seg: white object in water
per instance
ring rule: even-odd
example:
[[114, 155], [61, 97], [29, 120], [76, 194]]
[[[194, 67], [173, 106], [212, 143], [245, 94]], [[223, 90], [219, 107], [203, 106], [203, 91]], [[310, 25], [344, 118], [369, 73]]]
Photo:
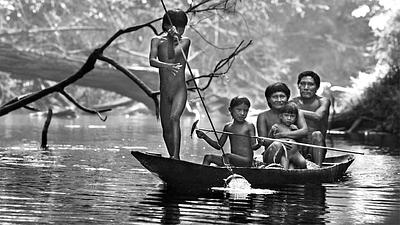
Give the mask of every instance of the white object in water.
[[228, 177], [229, 178], [224, 179], [225, 183], [225, 187], [227, 188], [234, 189], [242, 189], [240, 190], [247, 189], [251, 189], [251, 184], [242, 176], [237, 174], [233, 174]]

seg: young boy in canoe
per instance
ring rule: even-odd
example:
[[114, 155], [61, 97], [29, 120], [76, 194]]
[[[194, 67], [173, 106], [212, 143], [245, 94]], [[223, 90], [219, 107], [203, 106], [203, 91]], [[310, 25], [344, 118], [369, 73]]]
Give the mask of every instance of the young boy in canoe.
[[[213, 140], [203, 132], [198, 130], [196, 132], [198, 138], [203, 139], [211, 146], [218, 150], [225, 144], [228, 137], [229, 137], [231, 149], [231, 153], [227, 153], [222, 156], [218, 155], [210, 154], [205, 155], [203, 162], [204, 165], [209, 165], [213, 163], [219, 166], [224, 166], [229, 163], [234, 166], [247, 167], [252, 166], [253, 156], [253, 150], [259, 149], [260, 145], [256, 142], [256, 138], [250, 138], [255, 135], [255, 125], [245, 120], [250, 107], [250, 102], [248, 98], [236, 96], [232, 99], [228, 108], [233, 120], [224, 126], [223, 131], [227, 133], [223, 133], [219, 139], [219, 142]], [[228, 133], [232, 133], [234, 134], [226, 134]]]
[[[285, 147], [285, 145], [282, 145], [283, 147], [271, 145], [264, 153], [264, 159], [265, 163], [269, 164], [273, 163], [280, 164], [287, 170], [291, 167], [296, 168], [306, 168], [306, 161], [303, 156], [299, 152], [297, 146], [294, 144], [290, 144], [290, 148]], [[292, 102], [287, 102], [281, 109], [279, 115], [280, 122], [273, 125], [270, 130], [268, 137], [272, 138], [276, 138], [276, 134], [285, 132], [289, 132], [294, 130], [298, 130], [298, 128], [295, 124], [297, 119], [298, 111], [299, 111], [296, 103]], [[286, 141], [295, 142], [295, 140], [288, 138], [280, 138]], [[258, 142], [263, 143], [264, 139], [259, 138]]]
[[186, 105], [187, 95], [185, 79], [185, 75], [186, 59], [189, 51], [190, 43], [190, 39], [182, 36], [185, 30], [185, 26], [187, 25], [188, 19], [184, 11], [178, 9], [167, 11], [163, 18], [162, 29], [166, 34], [152, 38], [149, 57], [150, 65], [159, 68], [160, 84], [160, 109], [161, 123], [163, 131], [163, 137], [169, 153], [170, 157], [176, 159], [180, 160], [180, 145], [181, 139], [180, 118]]

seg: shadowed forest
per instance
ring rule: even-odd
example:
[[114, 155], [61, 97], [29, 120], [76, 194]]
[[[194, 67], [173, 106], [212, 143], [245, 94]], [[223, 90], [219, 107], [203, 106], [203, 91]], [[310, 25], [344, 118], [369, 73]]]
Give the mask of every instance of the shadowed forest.
[[[348, 129], [356, 121], [362, 119], [368, 121], [369, 129], [400, 135], [400, 64], [400, 10], [379, 0], [265, 1], [242, 1], [216, 0], [190, 1], [165, 1], [167, 9], [180, 8], [188, 11], [189, 24], [184, 34], [193, 41], [188, 60], [192, 69], [202, 78], [197, 80], [200, 86], [206, 87], [203, 93], [212, 110], [224, 110], [227, 100], [236, 95], [244, 95], [250, 97], [253, 109], [264, 109], [266, 105], [264, 94], [265, 87], [273, 82], [281, 81], [288, 83], [295, 96], [297, 75], [304, 70], [313, 70], [320, 75], [325, 87], [325, 94], [335, 97], [335, 109], [337, 118], [333, 118], [334, 129]], [[5, 0], [0, 2], [0, 105], [4, 105], [29, 93], [34, 93], [52, 86], [76, 73], [94, 51], [105, 43], [119, 30], [143, 24], [150, 23], [157, 32], [161, 32], [161, 18], [164, 12], [160, 1], [132, 0], [86, 0], [80, 1], [58, 0], [29, 0], [11, 1]], [[103, 61], [97, 60], [95, 69], [65, 89], [79, 104], [94, 108], [123, 106], [130, 108], [154, 111], [154, 103], [144, 91], [120, 72]], [[151, 37], [155, 35], [154, 30], [145, 27], [120, 36], [110, 44], [103, 54], [127, 69], [156, 93], [158, 88], [158, 71], [148, 65], [148, 55]], [[63, 96], [56, 93], [45, 96], [29, 105], [45, 112], [50, 107], [75, 111], [76, 106]], [[242, 42], [252, 42], [220, 69], [227, 72], [215, 74], [215, 68], [220, 61], [229, 57]], [[143, 102], [144, 107], [134, 107]]]

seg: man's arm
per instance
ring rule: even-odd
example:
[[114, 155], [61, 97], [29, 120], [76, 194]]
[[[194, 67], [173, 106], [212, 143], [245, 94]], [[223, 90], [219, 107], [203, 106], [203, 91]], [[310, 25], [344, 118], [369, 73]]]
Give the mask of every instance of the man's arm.
[[320, 100], [321, 104], [319, 108], [315, 109], [317, 110], [315, 111], [302, 110], [305, 118], [316, 121], [320, 121], [324, 118], [329, 114], [329, 110], [331, 103], [329, 99], [324, 97], [321, 97]]

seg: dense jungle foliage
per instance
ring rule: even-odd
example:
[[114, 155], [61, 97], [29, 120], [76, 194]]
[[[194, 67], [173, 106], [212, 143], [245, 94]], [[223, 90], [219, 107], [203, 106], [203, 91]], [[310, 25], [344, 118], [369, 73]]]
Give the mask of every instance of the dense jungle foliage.
[[[323, 81], [329, 82], [334, 86], [352, 87], [351, 81], [361, 72], [365, 74], [373, 74], [376, 66], [382, 61], [380, 56], [387, 54], [390, 48], [378, 47], [379, 43], [382, 47], [383, 39], [369, 23], [378, 17], [389, 14], [390, 10], [381, 5], [379, 0], [320, 0], [270, 1], [208, 0], [198, 1], [174, 0], [165, 0], [167, 9], [177, 8], [188, 9], [190, 1], [194, 5], [202, 2], [206, 2], [198, 12], [189, 14], [190, 21], [185, 33], [192, 41], [189, 57], [189, 64], [201, 74], [209, 74], [219, 60], [228, 56], [241, 41], [253, 40], [253, 44], [237, 56], [228, 74], [215, 80], [205, 92], [206, 98], [221, 96], [228, 99], [238, 94], [250, 97], [254, 107], [260, 109], [265, 108], [264, 90], [267, 85], [276, 81], [283, 81], [288, 83], [295, 95], [297, 74], [305, 70], [313, 70], [320, 74]], [[34, 52], [38, 54], [83, 61], [87, 58], [91, 51], [109, 39], [117, 30], [145, 23], [162, 17], [164, 12], [160, 1], [148, 0], [21, 0], [17, 1], [3, 0], [0, 4], [0, 42], [10, 44], [21, 51]], [[105, 53], [124, 65], [148, 67], [148, 55], [150, 38], [154, 35], [150, 29], [145, 28], [121, 37]], [[39, 90], [47, 85], [47, 81], [34, 78], [28, 81], [15, 78], [0, 72], [1, 96], [2, 104], [13, 97], [32, 91]], [[100, 90], [72, 87], [72, 93], [85, 104], [97, 104], [100, 99], [108, 101], [122, 97], [112, 93], [105, 93]], [[387, 38], [395, 34], [386, 26], [378, 32], [385, 33]], [[391, 49], [399, 49], [398, 43], [393, 42]], [[160, 21], [153, 23], [160, 33]], [[213, 11], [208, 9], [217, 6]]]
[[374, 130], [388, 132], [395, 134], [400, 135], [400, 121], [399, 123], [400, 115], [400, 68], [396, 66], [397, 67], [392, 67], [386, 76], [380, 79], [371, 86], [366, 89], [362, 99], [354, 108], [353, 113], [373, 120], [377, 126], [373, 127]]
[[377, 61], [377, 65], [384, 68], [382, 73], [379, 79], [366, 89], [361, 98], [360, 102], [353, 108], [352, 113], [374, 120], [376, 125], [375, 130], [380, 131], [389, 132], [400, 136], [400, 54], [400, 13], [398, 12], [393, 13], [388, 21], [387, 28], [378, 34], [379, 39], [375, 44], [374, 49]]

